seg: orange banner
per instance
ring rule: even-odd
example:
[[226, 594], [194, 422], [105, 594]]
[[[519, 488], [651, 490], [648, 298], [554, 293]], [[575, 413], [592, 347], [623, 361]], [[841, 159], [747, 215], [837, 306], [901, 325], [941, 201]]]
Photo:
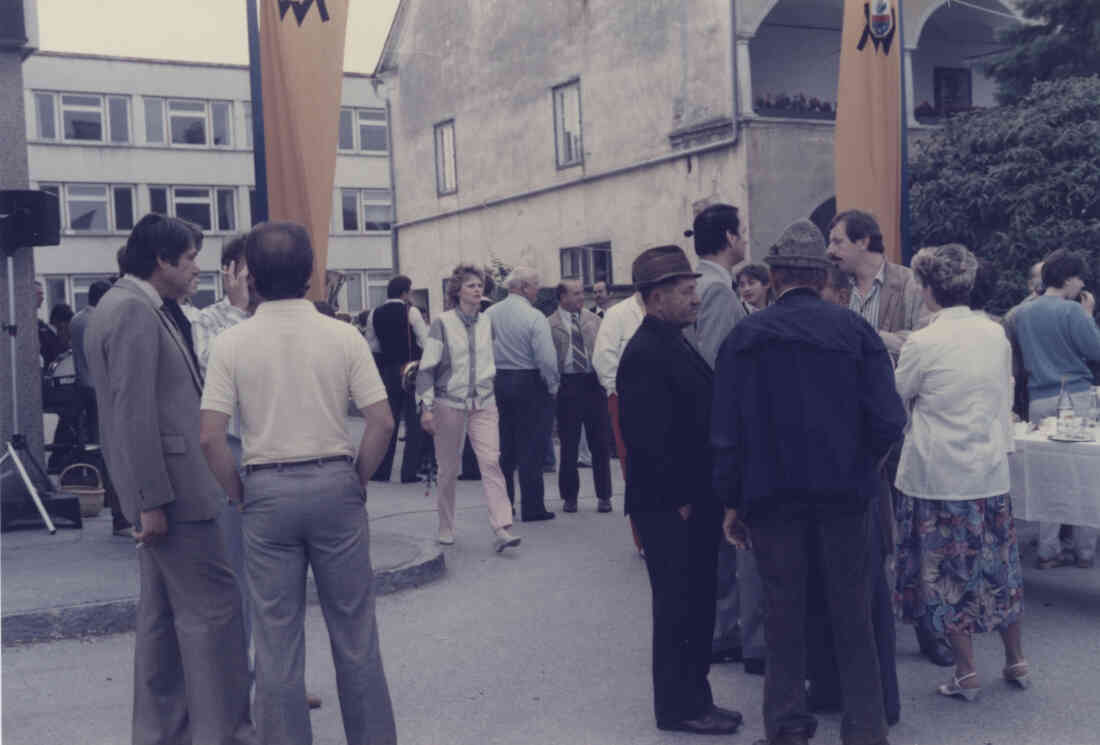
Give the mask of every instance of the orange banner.
[[901, 241], [900, 228], [902, 157], [901, 55], [903, 51], [898, 0], [845, 0], [839, 74], [835, 142], [835, 184], [838, 211], [860, 209], [874, 214], [882, 230], [887, 258], [894, 263], [901, 263]]
[[260, 19], [261, 61], [269, 219], [301, 223], [308, 229], [316, 256], [309, 295], [314, 300], [325, 299], [325, 278], [333, 196], [347, 16], [347, 0], [262, 0]]

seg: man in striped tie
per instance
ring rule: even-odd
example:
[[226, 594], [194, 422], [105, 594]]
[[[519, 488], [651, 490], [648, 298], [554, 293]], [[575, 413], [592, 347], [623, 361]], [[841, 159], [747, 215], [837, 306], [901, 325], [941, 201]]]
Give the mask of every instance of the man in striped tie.
[[609, 426], [606, 396], [592, 365], [594, 343], [601, 321], [594, 313], [583, 308], [584, 294], [580, 281], [566, 280], [559, 284], [557, 290], [559, 308], [549, 319], [561, 376], [561, 385], [557, 399], [557, 418], [561, 449], [561, 461], [559, 469], [559, 491], [564, 502], [563, 512], [576, 513], [579, 488], [578, 449], [582, 424], [591, 450], [593, 474], [599, 513], [611, 512], [611, 484], [608, 442], [604, 434]]

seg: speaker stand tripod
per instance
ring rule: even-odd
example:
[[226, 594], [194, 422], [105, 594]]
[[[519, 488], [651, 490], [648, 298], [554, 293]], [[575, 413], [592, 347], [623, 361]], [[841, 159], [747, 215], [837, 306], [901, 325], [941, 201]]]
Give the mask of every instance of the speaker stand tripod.
[[[79, 500], [75, 497], [59, 494], [54, 491], [46, 473], [29, 448], [25, 437], [21, 432], [19, 404], [18, 367], [16, 358], [18, 327], [16, 323], [15, 287], [14, 278], [14, 250], [4, 246], [6, 258], [8, 301], [8, 322], [2, 325], [9, 337], [10, 365], [12, 404], [12, 435], [0, 459], [0, 502], [2, 502], [3, 478], [6, 466], [9, 462], [25, 488], [28, 501], [21, 502], [13, 501], [3, 505], [2, 523], [4, 528], [18, 521], [32, 520], [38, 515], [51, 535], [57, 532], [51, 515], [69, 520], [78, 528], [82, 527]], [[44, 487], [40, 490], [35, 483], [36, 479]]]

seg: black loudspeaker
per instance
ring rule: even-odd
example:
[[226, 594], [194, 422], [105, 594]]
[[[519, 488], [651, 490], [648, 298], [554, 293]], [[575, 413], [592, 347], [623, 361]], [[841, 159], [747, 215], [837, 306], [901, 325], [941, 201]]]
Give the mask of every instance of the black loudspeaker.
[[4, 251], [11, 252], [19, 248], [60, 244], [60, 216], [59, 201], [56, 195], [44, 191], [22, 190], [0, 190], [0, 246]]

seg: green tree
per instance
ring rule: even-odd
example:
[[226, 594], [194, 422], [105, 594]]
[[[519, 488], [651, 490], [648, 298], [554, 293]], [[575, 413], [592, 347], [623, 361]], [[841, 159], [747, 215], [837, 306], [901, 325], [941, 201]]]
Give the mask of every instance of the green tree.
[[1029, 22], [1004, 30], [999, 40], [1011, 48], [992, 59], [985, 71], [998, 81], [998, 100], [1003, 104], [1016, 103], [1027, 94], [1033, 83], [1100, 73], [1100, 0], [1018, 0], [1017, 7]]
[[1100, 252], [1100, 76], [1036, 83], [1029, 94], [1016, 104], [959, 115], [915, 144], [910, 166], [911, 235], [913, 248], [959, 241], [995, 264], [1000, 271], [1000, 281], [990, 309], [1002, 313], [1025, 296], [1028, 267], [1056, 248], [1070, 248], [1094, 259]]

